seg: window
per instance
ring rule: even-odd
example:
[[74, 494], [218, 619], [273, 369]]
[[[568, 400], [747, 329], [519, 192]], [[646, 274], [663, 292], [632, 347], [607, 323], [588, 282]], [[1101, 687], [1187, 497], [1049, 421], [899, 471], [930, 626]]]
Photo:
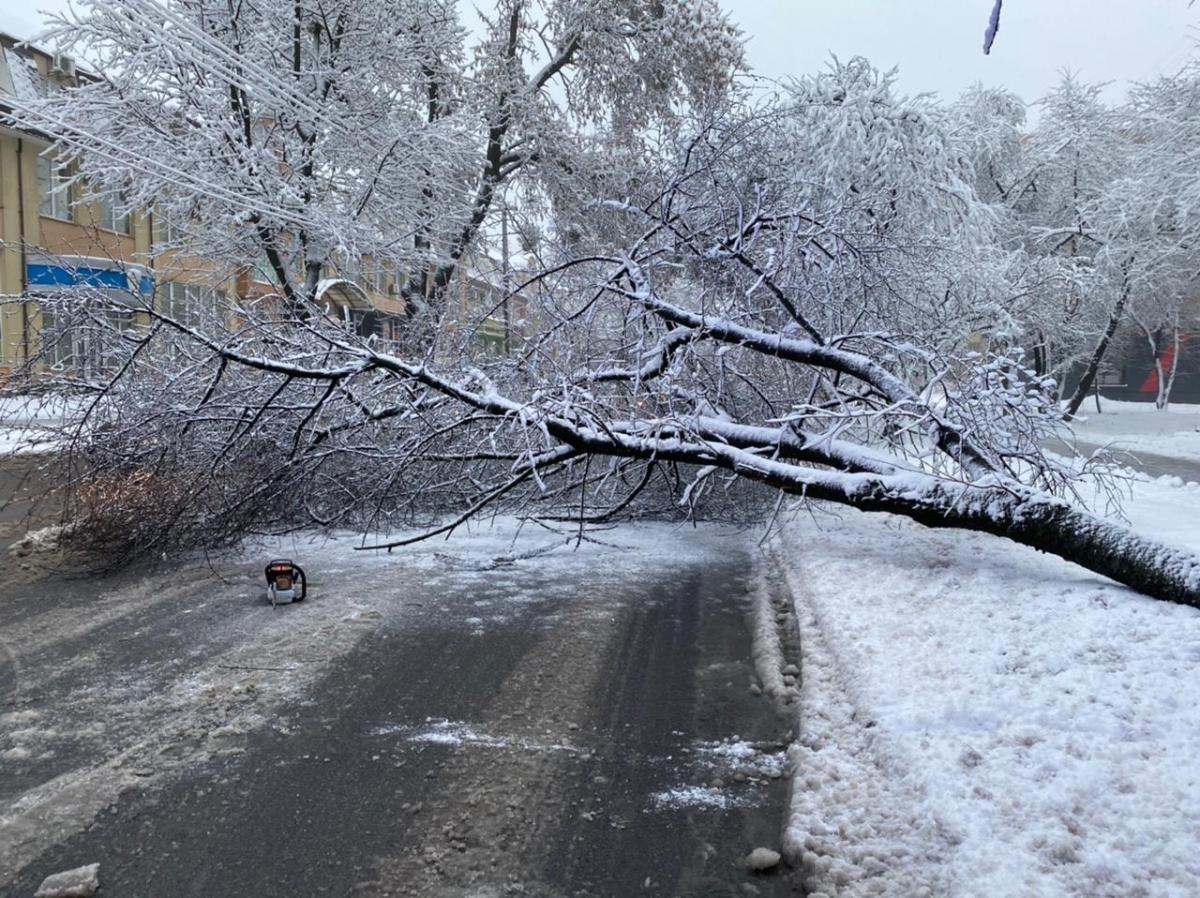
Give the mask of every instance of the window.
[[128, 213], [120, 214], [116, 212], [115, 206], [123, 203], [119, 195], [107, 194], [99, 198], [99, 226], [104, 229], [115, 231], [124, 234], [129, 234], [131, 230], [131, 217]]
[[184, 326], [202, 330], [210, 329], [222, 320], [222, 312], [225, 302], [225, 292], [203, 285], [172, 282], [163, 285], [161, 306], [164, 313]]
[[503, 322], [489, 316], [479, 323], [473, 336], [473, 345], [477, 353], [486, 358], [496, 358], [506, 355], [508, 350], [505, 326]]
[[341, 276], [358, 284], [364, 291], [382, 294], [386, 294], [388, 277], [386, 269], [363, 259], [356, 262], [350, 262], [345, 265]]
[[173, 248], [180, 248], [185, 246], [191, 238], [190, 217], [174, 213], [162, 213], [157, 219], [159, 226], [159, 238], [161, 242]]
[[68, 164], [51, 155], [38, 155], [37, 164], [39, 203], [40, 215], [66, 221], [73, 221], [71, 176]]
[[83, 305], [70, 309], [48, 304], [42, 306], [42, 327], [40, 333], [43, 360], [55, 370], [71, 369], [80, 374], [111, 370], [117, 361], [116, 354], [120, 347], [114, 344], [113, 330], [126, 331], [133, 328], [135, 321], [134, 312], [107, 308], [95, 309]]

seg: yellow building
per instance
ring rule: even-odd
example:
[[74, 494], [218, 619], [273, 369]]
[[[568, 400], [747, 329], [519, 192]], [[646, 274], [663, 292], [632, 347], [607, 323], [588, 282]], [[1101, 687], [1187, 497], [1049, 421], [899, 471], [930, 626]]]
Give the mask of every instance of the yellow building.
[[[14, 37], [0, 32], [0, 297], [0, 381], [27, 364], [75, 369], [103, 360], [104, 347], [88, 345], [86, 334], [64, 333], [40, 299], [69, 297], [72, 291], [104, 291], [114, 301], [136, 307], [152, 297], [156, 308], [188, 323], [199, 324], [216, 316], [228, 320], [229, 299], [250, 301], [278, 293], [264, 273], [245, 267], [239, 269], [158, 246], [176, 244], [170, 223], [150, 211], [130, 216], [117, 215], [109, 198], [91, 194], [74, 176], [69, 164], [57, 161], [49, 136], [2, 123], [17, 101], [38, 97], [71, 84], [80, 76], [69, 58], [23, 45]], [[355, 284], [342, 283], [334, 270], [323, 298], [332, 315], [351, 324], [360, 333], [394, 337], [404, 310], [399, 275], [367, 264], [350, 276]], [[130, 323], [140, 317], [131, 310]]]
[[[49, 324], [35, 296], [61, 295], [81, 286], [138, 294], [153, 289], [153, 279], [147, 265], [151, 240], [150, 216], [119, 216], [105, 197], [89, 195], [71, 179], [72, 172], [49, 152], [50, 142], [44, 135], [0, 126], [0, 294], [26, 300], [0, 305], [0, 376], [25, 363], [39, 353], [41, 332]], [[16, 39], [0, 33], [0, 113], [10, 113], [12, 99], [41, 94], [75, 78], [73, 63], [67, 58], [16, 46]], [[59, 349], [64, 357], [72, 352], [67, 340]]]

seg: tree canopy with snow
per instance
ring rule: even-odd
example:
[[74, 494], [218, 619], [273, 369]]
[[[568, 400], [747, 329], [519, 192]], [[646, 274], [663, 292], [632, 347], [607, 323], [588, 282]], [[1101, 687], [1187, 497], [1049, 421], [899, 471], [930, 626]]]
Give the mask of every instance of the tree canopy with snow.
[[[717, 513], [764, 521], [788, 496], [904, 516], [926, 525], [983, 531], [1053, 553], [1154, 596], [1200, 604], [1200, 559], [1142, 538], [1080, 507], [1080, 479], [1097, 477], [1091, 463], [1047, 448], [1068, 433], [1049, 368], [1025, 362], [1038, 327], [1057, 338], [1079, 290], [1093, 277], [1110, 288], [1133, 270], [1117, 255], [1159, 233], [1118, 214], [1122, 167], [1136, 147], [1090, 89], [1069, 79], [1047, 102], [1047, 116], [1028, 142], [1019, 133], [1022, 109], [1008, 94], [977, 91], [952, 108], [897, 93], [894, 76], [855, 58], [761, 96], [740, 93], [729, 80], [741, 62], [736, 30], [708, 4], [624, 3], [573, 2], [500, 4], [468, 58], [466, 36], [442, 5], [353, 2], [244, 5], [260, 18], [232, 19], [223, 4], [135, 2], [124, 12], [93, 5], [88, 23], [108, 34], [118, 76], [35, 106], [31, 120], [57, 129], [94, 177], [128, 185], [131, 203], [150, 203], [154, 152], [194, 160], [195, 177], [163, 185], [165, 208], [224, 228], [197, 238], [235, 262], [262, 248], [298, 314], [282, 318], [249, 304], [204, 330], [144, 305], [145, 326], [116, 331], [102, 301], [57, 310], [117, 348], [113, 368], [63, 378], [94, 398], [72, 428], [68, 504], [109, 558], [220, 543], [269, 528], [354, 526], [371, 535], [364, 548], [390, 548], [448, 531], [492, 509], [507, 508], [542, 526], [601, 524], [626, 514]], [[322, 315], [312, 298], [326, 259], [396, 253], [421, 297], [437, 296], [489, 215], [498, 185], [517, 174], [567, 227], [546, 228], [545, 244], [503, 298], [525, 309], [517, 346], [498, 354], [469, 339], [492, 310], [473, 308], [415, 345], [361, 337]], [[398, 70], [377, 78], [336, 66], [361, 29], [394, 28], [406, 22]], [[235, 65], [241, 41], [278, 65], [258, 85]], [[1112, 291], [1095, 293], [1084, 333], [1116, 314]], [[176, 29], [203, 42], [205, 63], [190, 62]], [[200, 73], [161, 79], [172, 53]], [[131, 121], [108, 132], [83, 128], [105, 116]], [[253, 114], [256, 95], [275, 104], [267, 116]]]
[[719, 104], [743, 64], [741, 37], [714, 0], [503, 0], [468, 29], [454, 0], [249, 0], [131, 0], [119, 4], [85, 0], [51, 27], [45, 38], [76, 54], [96, 74], [78, 86], [17, 107], [21, 122], [52, 135], [76, 156], [88, 182], [121, 197], [126, 210], [153, 208], [177, 224], [175, 243], [193, 253], [257, 266], [297, 308], [312, 296], [326, 266], [363, 259], [408, 272], [405, 292], [413, 312], [440, 294], [492, 213], [498, 187], [515, 179], [553, 199], [565, 216], [580, 193], [613, 172], [613, 161], [632, 176], [655, 135], [674, 127], [683, 112]]

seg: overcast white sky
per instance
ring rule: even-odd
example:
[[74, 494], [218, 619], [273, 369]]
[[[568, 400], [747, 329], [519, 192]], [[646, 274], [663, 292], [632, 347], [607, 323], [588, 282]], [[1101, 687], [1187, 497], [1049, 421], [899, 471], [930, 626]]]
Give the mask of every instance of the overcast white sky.
[[1188, 0], [1006, 0], [998, 38], [990, 56], [982, 54], [982, 39], [993, 0], [721, 0], [746, 31], [751, 62], [766, 75], [804, 74], [820, 67], [831, 52], [843, 58], [861, 54], [883, 69], [898, 66], [904, 92], [936, 92], [951, 99], [974, 81], [1005, 85], [1029, 101], [1040, 97], [1058, 80], [1060, 69], [1069, 68], [1091, 82], [1112, 82], [1112, 99], [1120, 99], [1128, 83], [1178, 69], [1200, 40], [1200, 3], [1190, 7]]
[[[1188, 0], [1006, 0], [1000, 35], [991, 56], [981, 54], [982, 36], [992, 0], [720, 0], [741, 25], [749, 41], [749, 56], [756, 69], [769, 76], [800, 75], [822, 67], [832, 52], [843, 58], [862, 54], [881, 67], [898, 65], [904, 92], [936, 92], [951, 98], [975, 80], [1008, 86], [1030, 101], [1042, 95], [1057, 79], [1060, 70], [1068, 66], [1089, 81], [1112, 81], [1111, 98], [1119, 99], [1127, 83], [1177, 69], [1200, 39], [1200, 3], [1190, 7]], [[68, 0], [0, 0], [0, 29], [25, 37], [38, 30], [41, 18], [37, 10], [65, 10]]]

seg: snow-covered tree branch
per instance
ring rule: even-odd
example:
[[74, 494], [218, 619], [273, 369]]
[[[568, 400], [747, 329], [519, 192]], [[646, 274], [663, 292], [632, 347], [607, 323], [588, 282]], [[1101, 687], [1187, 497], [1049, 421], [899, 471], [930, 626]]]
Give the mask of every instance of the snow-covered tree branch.
[[[355, 526], [377, 535], [367, 545], [393, 548], [413, 538], [389, 536], [400, 524], [426, 523], [431, 536], [495, 508], [515, 511], [534, 521], [592, 523], [627, 514], [716, 512], [762, 519], [780, 494], [901, 515], [928, 525], [988, 532], [1056, 554], [1157, 597], [1200, 603], [1200, 561], [1142, 539], [1081, 509], [1076, 491], [1085, 466], [1045, 450], [1050, 438], [1067, 436], [1051, 382], [1026, 369], [1019, 351], [972, 349], [967, 338], [978, 311], [1005, 285], [1006, 267], [989, 262], [995, 222], [954, 161], [948, 123], [923, 101], [895, 97], [889, 79], [857, 60], [794, 86], [779, 101], [709, 120], [678, 141], [671, 157], [625, 196], [593, 203], [591, 230], [543, 249], [543, 266], [525, 272], [513, 294], [528, 304], [525, 339], [513, 355], [488, 355], [469, 339], [472, 321], [459, 322], [461, 337], [420, 352], [353, 335], [314, 309], [298, 320], [243, 306], [221, 326], [199, 329], [147, 308], [145, 327], [125, 332], [115, 375], [78, 384], [96, 397], [73, 451], [76, 511], [110, 540], [154, 551], [312, 523]], [[108, 327], [102, 308], [80, 325]], [[147, 483], [145, 496], [122, 485]]]

